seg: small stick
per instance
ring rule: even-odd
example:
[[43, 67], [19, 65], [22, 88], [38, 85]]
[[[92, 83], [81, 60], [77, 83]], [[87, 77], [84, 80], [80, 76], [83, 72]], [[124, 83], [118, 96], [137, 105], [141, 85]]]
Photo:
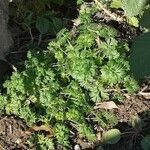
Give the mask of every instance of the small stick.
[[102, 2], [101, 4], [98, 0], [94, 0], [94, 1], [104, 12], [114, 20], [119, 22], [123, 22], [124, 21], [123, 17], [118, 16], [105, 8], [102, 4]]
[[42, 39], [42, 34], [40, 34], [38, 40], [38, 46], [40, 46]]
[[5, 150], [1, 145], [0, 146], [1, 150]]

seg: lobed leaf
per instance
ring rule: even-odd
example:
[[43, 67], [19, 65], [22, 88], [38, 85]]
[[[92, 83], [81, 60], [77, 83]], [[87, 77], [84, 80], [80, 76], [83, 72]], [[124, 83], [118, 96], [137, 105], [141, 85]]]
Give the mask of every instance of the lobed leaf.
[[145, 4], [146, 6], [147, 0], [122, 0], [122, 6], [123, 4], [122, 8], [124, 9], [125, 13], [126, 16], [131, 17], [135, 16], [141, 13], [141, 12], [144, 8]]

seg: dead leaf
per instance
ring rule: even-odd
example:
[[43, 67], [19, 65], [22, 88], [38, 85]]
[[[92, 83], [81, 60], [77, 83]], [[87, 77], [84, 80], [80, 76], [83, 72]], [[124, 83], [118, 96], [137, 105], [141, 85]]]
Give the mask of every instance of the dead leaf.
[[128, 94], [124, 94], [124, 95], [126, 99], [130, 99], [131, 97], [132, 96]]
[[148, 92], [139, 92], [139, 95], [144, 96], [142, 97], [148, 100], [150, 100], [150, 93]]
[[98, 141], [101, 141], [102, 140], [101, 136], [101, 132], [97, 132], [96, 135]]
[[106, 101], [108, 102], [97, 103], [95, 107], [94, 105], [94, 109], [100, 109], [100, 108], [109, 110], [114, 109], [118, 109], [118, 106], [112, 101]]
[[32, 129], [31, 127], [32, 131], [37, 131], [35, 132], [40, 131], [44, 131], [48, 133], [48, 136], [53, 137], [54, 136], [54, 132], [52, 128], [53, 127], [51, 127], [47, 125], [43, 125], [39, 126], [33, 126]]

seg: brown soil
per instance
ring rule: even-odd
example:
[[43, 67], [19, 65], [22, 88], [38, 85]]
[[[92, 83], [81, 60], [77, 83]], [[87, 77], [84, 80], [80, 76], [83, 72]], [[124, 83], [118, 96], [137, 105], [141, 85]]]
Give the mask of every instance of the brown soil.
[[28, 135], [24, 132], [28, 129], [27, 127], [22, 120], [19, 119], [14, 117], [5, 116], [1, 116], [0, 119], [0, 150], [5, 150], [22, 149], [28, 149], [26, 145], [26, 142], [28, 138]]
[[150, 111], [150, 99], [146, 99], [141, 96], [137, 95], [131, 95], [133, 96], [128, 96], [128, 97], [121, 106], [120, 104], [119, 107], [119, 108], [115, 113], [117, 116], [120, 122], [128, 122], [131, 117], [133, 116], [137, 116], [139, 114], [140, 116], [141, 112], [143, 115], [145, 111], [146, 114], [149, 109]]
[[[104, 149], [105, 150], [142, 150], [140, 143], [144, 135], [150, 134], [150, 98], [146, 98], [139, 94], [134, 94], [136, 95], [126, 95], [126, 99], [123, 104], [118, 106], [120, 108], [117, 110], [113, 112], [116, 114], [119, 121], [118, 125], [115, 127], [118, 128], [121, 132], [122, 133], [126, 133], [127, 131], [127, 134], [124, 134], [121, 139], [117, 144], [111, 145], [106, 145]], [[131, 119], [133, 116], [137, 116], [144, 121], [145, 125], [142, 129], [135, 128], [131, 127], [130, 123], [129, 123]], [[148, 92], [147, 95], [149, 94]]]

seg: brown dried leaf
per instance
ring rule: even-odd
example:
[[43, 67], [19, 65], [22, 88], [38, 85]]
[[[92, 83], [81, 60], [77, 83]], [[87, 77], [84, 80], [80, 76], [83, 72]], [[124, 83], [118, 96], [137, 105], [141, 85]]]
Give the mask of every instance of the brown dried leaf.
[[108, 102], [97, 103], [95, 107], [93, 108], [96, 109], [101, 109], [99, 108], [111, 110], [112, 109], [118, 109], [118, 106], [112, 101], [106, 101]]
[[132, 96], [128, 94], [124, 94], [124, 95], [126, 99], [130, 99], [131, 97]]
[[53, 137], [54, 136], [54, 132], [52, 128], [52, 127], [46, 125], [42, 125], [40, 126], [34, 126], [33, 125], [32, 130], [37, 132], [38, 131], [43, 131], [47, 132], [50, 137]]
[[144, 96], [142, 97], [148, 100], [150, 100], [150, 93], [148, 92], [139, 92], [139, 95]]

